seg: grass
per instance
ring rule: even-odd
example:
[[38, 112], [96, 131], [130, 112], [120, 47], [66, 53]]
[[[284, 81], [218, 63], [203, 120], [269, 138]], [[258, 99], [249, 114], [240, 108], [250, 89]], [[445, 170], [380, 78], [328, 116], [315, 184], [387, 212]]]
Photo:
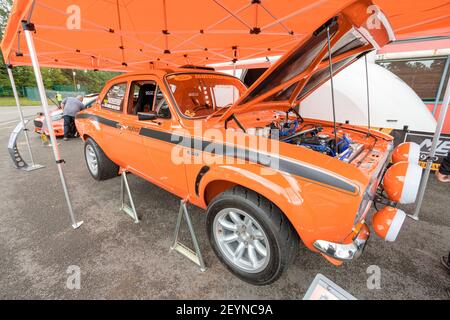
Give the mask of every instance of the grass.
[[[0, 107], [5, 106], [16, 106], [16, 103], [14, 97], [0, 97]], [[38, 101], [34, 101], [29, 99], [25, 97], [20, 97], [22, 98], [19, 98], [21, 106], [40, 106], [42, 102]], [[48, 101], [50, 105], [53, 105], [53, 101], [52, 103], [49, 99]]]

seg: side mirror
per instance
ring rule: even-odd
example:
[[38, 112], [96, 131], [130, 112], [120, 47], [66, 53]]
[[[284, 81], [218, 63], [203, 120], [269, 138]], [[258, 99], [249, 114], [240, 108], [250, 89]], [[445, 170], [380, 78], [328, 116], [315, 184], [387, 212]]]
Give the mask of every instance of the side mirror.
[[139, 112], [138, 115], [138, 120], [141, 121], [152, 121], [157, 119], [158, 118], [156, 112], [152, 111], [148, 112]]

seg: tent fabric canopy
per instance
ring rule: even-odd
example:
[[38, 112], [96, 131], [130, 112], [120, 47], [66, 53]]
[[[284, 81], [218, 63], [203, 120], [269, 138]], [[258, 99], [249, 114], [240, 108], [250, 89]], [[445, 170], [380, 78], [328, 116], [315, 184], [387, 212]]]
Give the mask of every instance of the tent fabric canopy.
[[[34, 0], [16, 0], [14, 4], [1, 46], [5, 61], [14, 65], [32, 65], [25, 41], [21, 21], [30, 19], [36, 29], [34, 37], [39, 60], [41, 66], [60, 68], [124, 71], [141, 71], [159, 67], [189, 64], [203, 65], [277, 55], [281, 55], [289, 50], [342, 8], [347, 6], [355, 0], [197, 0], [193, 1], [175, 0]], [[450, 36], [450, 3], [446, 0], [411, 1], [407, 0], [373, 0], [388, 17], [398, 39], [429, 36]]]

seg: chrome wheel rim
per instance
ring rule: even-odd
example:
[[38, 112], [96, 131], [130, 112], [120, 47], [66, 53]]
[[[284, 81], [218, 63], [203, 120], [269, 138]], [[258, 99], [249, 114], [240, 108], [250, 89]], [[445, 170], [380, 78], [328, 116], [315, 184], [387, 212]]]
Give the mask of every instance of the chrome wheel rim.
[[233, 208], [227, 208], [220, 211], [216, 216], [213, 223], [213, 231], [215, 240], [221, 253], [232, 265], [241, 270], [250, 273], [256, 273], [260, 272], [266, 268], [270, 259], [270, 250], [268, 237], [258, 222], [248, 214], [241, 210]]
[[98, 162], [96, 154], [92, 146], [88, 144], [88, 146], [87, 144], [85, 150], [86, 160], [90, 171], [95, 177], [98, 173]]

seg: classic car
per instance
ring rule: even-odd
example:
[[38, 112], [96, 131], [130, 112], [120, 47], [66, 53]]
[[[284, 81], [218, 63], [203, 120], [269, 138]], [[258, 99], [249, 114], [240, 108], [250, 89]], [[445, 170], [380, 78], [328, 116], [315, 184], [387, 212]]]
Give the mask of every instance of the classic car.
[[[94, 179], [103, 180], [117, 176], [119, 172], [128, 171], [207, 211], [206, 226], [210, 243], [219, 260], [233, 273], [243, 280], [256, 285], [266, 285], [278, 279], [298, 251], [299, 239], [309, 249], [320, 254], [335, 266], [360, 256], [369, 237], [369, 212], [375, 202], [383, 207], [374, 214], [372, 221], [375, 232], [389, 242], [395, 240], [405, 218], [405, 213], [396, 207], [397, 203], [412, 203], [416, 197], [421, 174], [417, 161], [417, 147], [408, 143], [394, 149], [392, 137], [381, 132], [347, 124], [303, 118], [300, 113], [302, 100], [331, 77], [329, 58], [336, 73], [377, 47], [383, 46], [392, 39], [392, 31], [382, 12], [377, 13], [380, 20], [378, 28], [367, 26], [369, 1], [356, 1], [326, 21], [319, 22], [317, 29], [288, 52], [248, 89], [239, 79], [207, 68], [190, 66], [160, 69], [120, 75], [107, 83], [97, 102], [91, 109], [80, 112], [76, 118], [76, 126], [85, 144], [84, 150], [87, 168]], [[396, 163], [388, 168], [393, 151]]]
[[[64, 137], [64, 127], [63, 110], [58, 108], [58, 109], [51, 111], [50, 114], [52, 120], [52, 124], [56, 137]], [[43, 133], [48, 136], [49, 136], [48, 128], [45, 124], [45, 117], [43, 113], [39, 112], [34, 120], [35, 132], [39, 134]], [[90, 94], [85, 96], [84, 95], [83, 103], [85, 106], [87, 108], [91, 107], [96, 100], [99, 94]]]

